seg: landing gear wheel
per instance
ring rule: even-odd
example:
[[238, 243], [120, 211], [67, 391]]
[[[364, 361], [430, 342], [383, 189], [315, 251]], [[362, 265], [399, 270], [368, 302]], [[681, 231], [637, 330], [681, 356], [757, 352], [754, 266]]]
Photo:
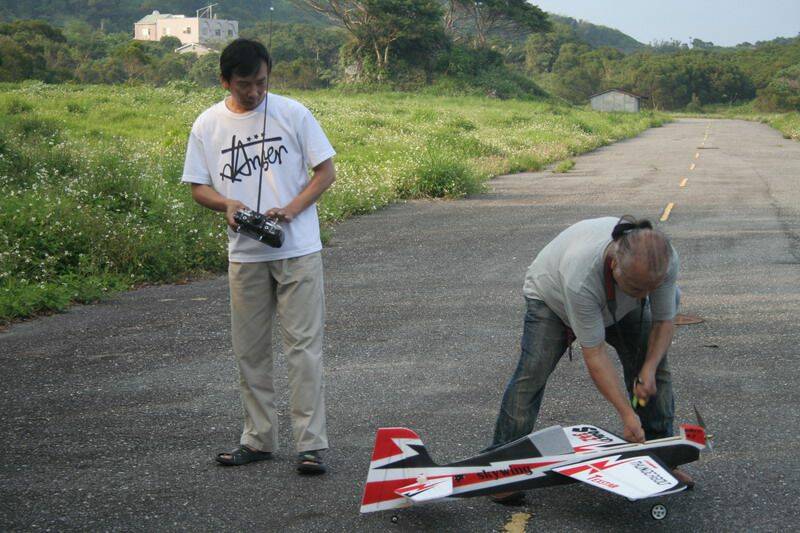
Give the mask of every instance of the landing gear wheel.
[[661, 504], [654, 504], [650, 511], [652, 518], [658, 521], [662, 520], [667, 517], [668, 511], [665, 505]]
[[393, 515], [390, 520], [394, 524], [398, 523], [399, 519], [398, 515]]

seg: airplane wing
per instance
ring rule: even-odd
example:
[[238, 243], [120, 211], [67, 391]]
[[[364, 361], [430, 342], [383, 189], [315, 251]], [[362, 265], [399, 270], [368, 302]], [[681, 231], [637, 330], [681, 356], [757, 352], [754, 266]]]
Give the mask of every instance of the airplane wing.
[[648, 454], [643, 454], [624, 457], [618, 454], [594, 459], [553, 469], [554, 471], [592, 486], [635, 500], [684, 490], [686, 486], [675, 478], [666, 466], [655, 456]]
[[395, 493], [409, 499], [415, 503], [445, 498], [451, 495], [453, 491], [453, 480], [451, 476], [444, 476], [446, 477], [437, 478], [416, 483], [396, 489]]
[[627, 443], [624, 439], [604, 429], [589, 425], [584, 424], [562, 428], [564, 433], [569, 441], [575, 453], [590, 452], [601, 451], [606, 448], [610, 448]]

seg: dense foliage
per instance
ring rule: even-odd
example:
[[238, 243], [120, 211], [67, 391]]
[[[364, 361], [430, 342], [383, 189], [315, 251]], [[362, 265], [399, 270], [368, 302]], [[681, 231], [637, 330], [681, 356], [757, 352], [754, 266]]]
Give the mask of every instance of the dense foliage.
[[767, 110], [798, 110], [790, 95], [798, 91], [791, 82], [792, 73], [784, 70], [800, 62], [800, 38], [726, 48], [719, 47], [695, 38], [692, 47], [676, 41], [661, 42], [626, 55], [612, 46], [592, 47], [581, 38], [574, 25], [555, 22], [552, 31], [530, 35], [524, 45], [524, 70], [542, 86], [554, 94], [573, 103], [585, 102], [589, 96], [610, 88], [619, 88], [648, 97], [650, 105], [658, 109], [679, 109], [688, 106], [694, 109], [719, 103], [734, 104], [752, 100], [759, 94], [758, 102]]
[[[762, 111], [798, 110], [797, 67], [800, 62], [800, 38], [781, 38], [773, 41], [725, 48], [695, 37], [690, 45], [674, 40], [644, 45], [616, 30], [564, 17], [548, 16], [533, 5], [519, 0], [274, 0], [275, 11], [268, 11], [269, 3], [246, 0], [231, 0], [217, 6], [217, 15], [240, 20], [241, 35], [270, 43], [276, 62], [272, 86], [308, 89], [336, 86], [373, 90], [392, 89], [426, 91], [438, 94], [480, 94], [501, 97], [538, 97], [546, 92], [572, 103], [583, 104], [592, 95], [614, 87], [647, 97], [645, 104], [657, 109], [701, 110], [704, 106], [755, 101]], [[189, 82], [201, 86], [216, 86], [218, 54], [202, 56], [174, 54], [178, 39], [167, 37], [160, 42], [133, 41], [129, 34], [133, 22], [153, 9], [152, 2], [96, 0], [39, 0], [0, 7], [0, 13], [15, 21], [0, 24], [0, 81], [35, 79], [52, 82], [169, 84]], [[158, 4], [160, 10], [191, 15], [196, 6], [183, 0], [163, 1]], [[64, 27], [19, 17], [41, 14]], [[125, 29], [125, 33], [109, 33], [109, 29]]]

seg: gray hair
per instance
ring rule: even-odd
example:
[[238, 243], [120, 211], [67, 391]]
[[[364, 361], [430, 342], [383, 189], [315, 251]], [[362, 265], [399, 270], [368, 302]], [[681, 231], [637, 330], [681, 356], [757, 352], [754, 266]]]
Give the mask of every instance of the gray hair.
[[635, 263], [642, 262], [648, 273], [650, 282], [658, 282], [664, 279], [668, 270], [672, 254], [671, 246], [665, 234], [658, 230], [653, 228], [649, 221], [645, 220], [639, 221], [631, 220], [627, 217], [623, 217], [614, 232], [616, 245], [615, 257], [623, 272]]

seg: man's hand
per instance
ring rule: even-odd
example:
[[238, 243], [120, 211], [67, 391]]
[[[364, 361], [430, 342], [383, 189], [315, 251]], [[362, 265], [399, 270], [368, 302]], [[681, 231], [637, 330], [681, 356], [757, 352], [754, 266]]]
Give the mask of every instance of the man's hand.
[[623, 433], [623, 438], [627, 441], [631, 442], [642, 443], [645, 441], [645, 437], [639, 417], [634, 414], [628, 415], [623, 419], [624, 426]]
[[249, 208], [245, 204], [240, 201], [236, 200], [228, 199], [225, 203], [225, 217], [229, 227], [235, 231], [238, 229], [238, 225], [233, 218], [236, 212]]
[[290, 223], [298, 215], [287, 206], [283, 208], [278, 208], [278, 207], [270, 209], [265, 213], [267, 217], [274, 219], [280, 222]]
[[313, 174], [305, 188], [293, 199], [283, 207], [275, 207], [268, 210], [265, 215], [279, 222], [290, 223], [306, 209], [315, 203], [326, 189], [327, 190], [335, 180], [335, 169], [331, 159], [327, 159], [313, 168]]
[[649, 398], [655, 395], [657, 391], [655, 372], [647, 368], [643, 368], [639, 375], [634, 379], [633, 392], [634, 396], [638, 399], [640, 405], [646, 405]]
[[602, 343], [594, 347], [582, 347], [584, 358], [591, 377], [601, 394], [614, 406], [623, 422], [624, 426], [623, 438], [631, 442], [644, 442], [644, 435], [639, 418], [631, 407], [630, 399], [626, 398], [626, 394], [620, 386], [615, 370], [606, 351], [605, 344]]
[[674, 331], [674, 324], [673, 320], [668, 320], [664, 321], [654, 321], [648, 340], [648, 347], [644, 363], [641, 370], [635, 380], [633, 386], [633, 394], [639, 405], [645, 405], [649, 398], [653, 397], [657, 392], [656, 377], [656, 371], [671, 343]]

